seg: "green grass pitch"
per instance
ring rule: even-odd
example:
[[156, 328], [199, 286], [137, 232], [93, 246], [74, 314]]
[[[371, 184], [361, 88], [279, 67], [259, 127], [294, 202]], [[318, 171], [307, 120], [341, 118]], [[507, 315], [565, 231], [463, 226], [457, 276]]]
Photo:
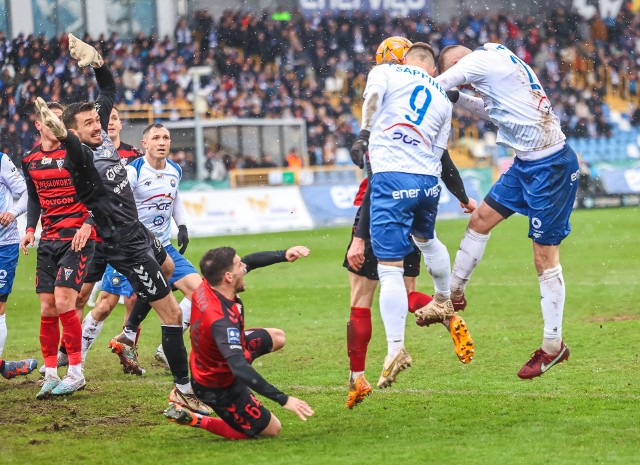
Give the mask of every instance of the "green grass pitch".
[[[242, 254], [303, 244], [311, 248], [311, 256], [292, 264], [280, 264], [248, 274], [244, 295], [247, 326], [271, 326], [285, 329], [288, 344], [281, 352], [265, 356], [255, 363], [262, 375], [285, 392], [307, 400], [317, 412], [306, 424], [271, 401], [264, 402], [282, 420], [283, 432], [273, 440], [227, 442], [204, 431], [170, 424], [162, 415], [172, 383], [169, 375], [152, 358], [161, 331], [155, 314], [144, 323], [140, 344], [141, 361], [148, 373], [141, 378], [122, 374], [116, 357], [105, 347], [122, 325], [122, 309], [114, 311], [89, 355], [86, 369], [87, 389], [68, 398], [36, 401], [38, 374], [9, 381], [0, 378], [0, 463], [145, 464], [338, 464], [345, 463], [392, 464], [543, 464], [640, 463], [640, 313], [638, 302], [640, 295], [640, 212], [639, 208], [575, 212], [572, 218], [573, 232], [563, 245], [561, 256], [567, 290], [563, 335], [571, 350], [571, 359], [531, 382], [518, 379], [515, 373], [541, 343], [542, 327], [538, 286], [524, 217], [510, 219], [496, 229], [467, 291], [469, 308], [463, 313], [476, 344], [476, 358], [468, 367], [457, 361], [449, 335], [442, 327], [419, 328], [408, 317], [406, 346], [415, 363], [391, 389], [375, 392], [351, 412], [344, 407], [348, 369], [345, 332], [349, 311], [348, 273], [340, 266], [349, 236], [348, 228], [192, 240], [187, 255], [195, 264], [206, 249], [231, 244]], [[8, 338], [4, 358], [37, 357], [40, 363], [38, 298], [34, 292], [35, 249], [27, 257], [21, 256], [16, 281], [7, 306]], [[367, 375], [372, 384], [377, 381], [386, 347], [376, 300], [372, 313], [374, 330], [368, 357]], [[454, 258], [466, 221], [440, 221], [436, 230]], [[431, 281], [423, 267], [418, 288], [431, 293]]]

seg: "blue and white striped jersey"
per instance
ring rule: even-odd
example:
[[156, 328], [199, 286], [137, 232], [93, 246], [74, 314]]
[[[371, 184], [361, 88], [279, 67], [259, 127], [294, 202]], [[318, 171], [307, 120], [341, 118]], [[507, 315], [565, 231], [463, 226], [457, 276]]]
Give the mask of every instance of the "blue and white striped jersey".
[[[24, 179], [17, 169], [8, 155], [0, 152], [0, 212], [11, 212], [15, 218], [26, 212], [27, 203], [26, 184]], [[0, 245], [5, 245], [20, 243], [20, 236], [17, 226], [17, 222], [14, 221], [6, 227], [0, 226]], [[14, 196], [20, 197], [20, 201], [14, 205]]]

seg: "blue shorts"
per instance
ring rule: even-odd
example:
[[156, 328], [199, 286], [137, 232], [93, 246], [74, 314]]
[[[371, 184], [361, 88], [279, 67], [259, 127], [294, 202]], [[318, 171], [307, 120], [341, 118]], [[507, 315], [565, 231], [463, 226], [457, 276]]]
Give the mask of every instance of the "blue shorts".
[[114, 269], [111, 264], [108, 264], [102, 279], [102, 290], [115, 295], [130, 297], [134, 294], [134, 290], [126, 277]]
[[[109, 264], [103, 277], [102, 285], [102, 289], [106, 292], [117, 295], [123, 295], [129, 298], [134, 292], [127, 278], [118, 272]], [[164, 247], [167, 253], [172, 259], [175, 265], [175, 269], [169, 281], [169, 285], [173, 285], [177, 281], [190, 274], [199, 274], [194, 266], [170, 244]]]
[[538, 161], [526, 162], [516, 157], [512, 165], [496, 182], [485, 199], [488, 204], [506, 218], [514, 212], [527, 216], [529, 220], [529, 238], [540, 245], [557, 245], [570, 234], [571, 228], [569, 219], [572, 211], [578, 186], [579, 174], [579, 163], [575, 153], [567, 143], [561, 150], [554, 154]]
[[0, 295], [7, 295], [11, 293], [15, 275], [15, 271], [17, 266], [19, 254], [19, 244], [0, 245]]
[[169, 256], [173, 259], [175, 265], [175, 269], [169, 281], [170, 285], [190, 274], [198, 274], [198, 273], [194, 266], [182, 255], [178, 251], [173, 245], [170, 244], [164, 247]]
[[414, 250], [414, 245], [408, 235], [414, 234], [421, 238], [430, 239], [434, 238], [434, 231], [441, 188], [438, 184], [438, 178], [434, 176], [395, 172], [382, 172], [374, 174], [371, 178], [371, 241], [374, 254], [379, 260], [390, 261], [400, 261]]

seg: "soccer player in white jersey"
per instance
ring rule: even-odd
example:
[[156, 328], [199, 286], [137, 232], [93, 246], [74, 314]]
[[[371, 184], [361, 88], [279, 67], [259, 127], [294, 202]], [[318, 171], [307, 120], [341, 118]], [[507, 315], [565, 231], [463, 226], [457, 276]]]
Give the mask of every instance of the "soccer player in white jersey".
[[[179, 199], [178, 189], [182, 173], [180, 166], [168, 159], [170, 148], [170, 135], [168, 129], [161, 124], [153, 124], [144, 129], [142, 143], [146, 151], [144, 157], [139, 158], [127, 165], [127, 174], [133, 192], [140, 221], [153, 233], [158, 237], [168, 254], [173, 260], [175, 267], [168, 283], [181, 290], [185, 296], [180, 304], [183, 317], [183, 331], [189, 326], [191, 307], [191, 295], [203, 280], [194, 267], [182, 254], [186, 251], [188, 236], [183, 208]], [[108, 265], [102, 284], [102, 290], [96, 306], [90, 313], [83, 324], [83, 358], [101, 331], [102, 323], [116, 306], [118, 295], [131, 296], [132, 290], [126, 278]], [[178, 244], [182, 246], [179, 252], [170, 242], [172, 217], [180, 229]], [[155, 356], [167, 366], [169, 366], [160, 345]], [[150, 309], [148, 303], [136, 302], [136, 305], [140, 304]], [[138, 330], [136, 324], [132, 332]], [[131, 325], [127, 322], [125, 330]], [[141, 368], [136, 374], [142, 374]]]
[[562, 338], [562, 322], [565, 298], [565, 286], [559, 256], [559, 244], [571, 231], [569, 219], [577, 191], [579, 166], [576, 154], [566, 142], [557, 117], [537, 77], [530, 67], [503, 45], [488, 43], [474, 51], [462, 46], [450, 46], [442, 50], [439, 60], [441, 75], [436, 79], [446, 91], [469, 83], [482, 97], [472, 97], [454, 90], [448, 92], [454, 102], [492, 121], [498, 128], [497, 143], [514, 149], [516, 156], [512, 166], [503, 174], [489, 192], [484, 201], [472, 215], [455, 260], [451, 282], [452, 300], [464, 301], [464, 290], [475, 267], [481, 259], [491, 231], [496, 225], [516, 212], [529, 217], [529, 237], [533, 240], [534, 261], [539, 280], [544, 328], [542, 345], [518, 373], [519, 378], [529, 379], [543, 374], [556, 364], [569, 358], [569, 350]]
[[[8, 155], [0, 152], [0, 301], [0, 374], [7, 379], [11, 379], [19, 375], [27, 375], [37, 367], [37, 361], [33, 359], [14, 361], [3, 360], [2, 355], [7, 336], [5, 308], [8, 296], [11, 292], [18, 260], [20, 239], [15, 218], [26, 212], [28, 196], [25, 182]], [[20, 198], [14, 205], [14, 195]]]
[[428, 44], [417, 42], [408, 50], [404, 64], [388, 64], [375, 67], [369, 74], [365, 91], [361, 131], [352, 150], [352, 157], [355, 163], [362, 167], [364, 154], [368, 147], [372, 172], [371, 181], [371, 240], [373, 251], [378, 260], [378, 272], [380, 283], [379, 305], [389, 348], [377, 386], [384, 389], [394, 383], [398, 373], [411, 365], [412, 361], [404, 346], [405, 324], [408, 307], [408, 298], [403, 279], [403, 259], [413, 248], [409, 234], [422, 253], [435, 285], [434, 305], [447, 310], [449, 315], [455, 314], [449, 297], [450, 261], [447, 249], [436, 237], [434, 228], [440, 192], [438, 181], [442, 170], [441, 157], [447, 145], [451, 123], [452, 106], [444, 91], [432, 77], [436, 69], [433, 50]]

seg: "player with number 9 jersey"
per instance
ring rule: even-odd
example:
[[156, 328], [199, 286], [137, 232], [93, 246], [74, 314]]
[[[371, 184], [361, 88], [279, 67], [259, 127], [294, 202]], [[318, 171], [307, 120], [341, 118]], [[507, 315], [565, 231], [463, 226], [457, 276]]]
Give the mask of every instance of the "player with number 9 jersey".
[[369, 155], [373, 173], [390, 171], [439, 176], [441, 172], [440, 160], [442, 152], [446, 147], [450, 131], [452, 106], [443, 89], [425, 70], [415, 65], [386, 64], [374, 67], [369, 74], [364, 94], [365, 98], [372, 93], [377, 93], [381, 98], [369, 142]]

